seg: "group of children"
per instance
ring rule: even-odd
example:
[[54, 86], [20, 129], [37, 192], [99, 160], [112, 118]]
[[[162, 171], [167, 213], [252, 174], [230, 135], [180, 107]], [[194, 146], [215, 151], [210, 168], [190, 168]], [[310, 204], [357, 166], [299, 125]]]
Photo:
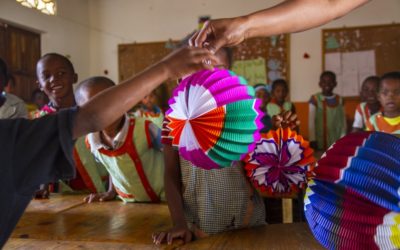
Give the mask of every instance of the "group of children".
[[[153, 233], [153, 241], [158, 244], [166, 241], [170, 244], [174, 238], [182, 238], [187, 242], [194, 239], [232, 229], [265, 224], [265, 208], [262, 199], [251, 186], [238, 162], [233, 167], [216, 170], [204, 170], [196, 167], [179, 156], [178, 151], [172, 147], [168, 132], [168, 127], [162, 125], [164, 118], [161, 109], [154, 104], [154, 95], [150, 94], [143, 99], [139, 109], [134, 113], [127, 113], [103, 130], [80, 138], [76, 142], [73, 155], [77, 172], [76, 178], [67, 182], [51, 183], [44, 183], [36, 193], [36, 197], [47, 198], [51, 190], [62, 192], [91, 192], [84, 200], [89, 203], [97, 201], [108, 201], [118, 197], [126, 202], [158, 202], [167, 200], [174, 226], [170, 231]], [[79, 80], [70, 59], [55, 53], [51, 53], [43, 56], [37, 63], [37, 76], [40, 89], [51, 100], [40, 109], [30, 114], [31, 119], [53, 114], [64, 108], [83, 105], [99, 93], [116, 85], [113, 81], [105, 77], [93, 77], [80, 82], [74, 92], [73, 85]], [[374, 130], [395, 133], [400, 133], [400, 72], [387, 73], [382, 78], [374, 77], [367, 78], [362, 87], [361, 95], [363, 102], [357, 107], [353, 130]], [[332, 72], [326, 71], [321, 74], [319, 84], [321, 92], [312, 96], [309, 103], [310, 139], [312, 146], [318, 149], [325, 149], [346, 133], [346, 124], [343, 101], [341, 97], [333, 93], [336, 84], [336, 75]], [[262, 132], [281, 126], [295, 127], [298, 123], [295, 106], [286, 99], [289, 91], [287, 82], [281, 78], [272, 82], [271, 94], [266, 85], [259, 84], [255, 87], [256, 97], [262, 99], [261, 109], [266, 113], [262, 120], [265, 126]], [[218, 66], [229, 67], [230, 63], [229, 52], [220, 53]], [[0, 114], [8, 99], [2, 96], [0, 100]], [[283, 113], [287, 115], [278, 116]]]
[[[400, 133], [400, 106], [398, 93], [400, 86], [400, 72], [390, 72], [381, 77], [375, 76], [371, 76], [365, 79], [361, 87], [360, 97], [362, 102], [356, 108], [353, 125], [352, 132], [363, 131], [379, 131], [389, 133]], [[319, 85], [321, 92], [312, 95], [309, 101], [308, 124], [309, 122], [309, 140], [313, 148], [317, 150], [325, 150], [337, 140], [347, 133], [347, 125], [343, 98], [333, 92], [337, 84], [335, 73], [330, 71], [324, 71], [320, 76]], [[276, 79], [272, 84], [270, 93], [266, 84], [258, 84], [255, 86], [256, 96], [263, 100], [261, 109], [267, 114], [262, 120], [264, 124], [264, 128], [262, 132], [268, 131], [270, 127], [270, 117], [285, 111], [290, 111], [296, 113], [294, 105], [286, 100], [288, 92], [288, 86], [285, 80], [281, 79]]]

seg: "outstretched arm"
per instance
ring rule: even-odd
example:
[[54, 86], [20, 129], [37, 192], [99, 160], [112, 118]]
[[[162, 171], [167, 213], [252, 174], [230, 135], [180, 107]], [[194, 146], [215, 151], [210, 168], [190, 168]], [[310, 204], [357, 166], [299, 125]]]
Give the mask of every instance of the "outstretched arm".
[[174, 52], [155, 65], [151, 66], [137, 75], [132, 77], [116, 86], [108, 89], [100, 93], [88, 102], [81, 106], [75, 118], [73, 129], [73, 137], [76, 138], [92, 132], [101, 130], [116, 120], [163, 82], [170, 79], [176, 79], [180, 77], [205, 68], [212, 69], [212, 65], [217, 61], [214, 55], [205, 49], [191, 47], [187, 47]]
[[266, 36], [302, 31], [322, 25], [346, 14], [352, 10], [369, 1], [370, 0], [289, 0], [277, 5], [273, 7], [243, 16], [234, 18], [218, 19], [207, 22], [202, 29], [193, 36], [190, 40], [190, 44], [199, 47], [206, 47], [215, 52], [221, 47], [237, 45], [247, 38]]

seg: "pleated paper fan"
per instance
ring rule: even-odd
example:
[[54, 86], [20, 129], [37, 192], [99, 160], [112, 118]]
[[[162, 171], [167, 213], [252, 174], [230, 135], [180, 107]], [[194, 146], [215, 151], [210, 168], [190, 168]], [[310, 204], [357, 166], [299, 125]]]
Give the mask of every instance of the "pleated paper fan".
[[314, 235], [323, 246], [330, 249], [400, 249], [400, 160], [400, 139], [392, 135], [378, 132], [364, 132], [347, 135], [333, 144], [318, 162], [314, 180], [309, 182], [309, 186], [306, 193], [304, 204], [306, 218]]
[[267, 133], [261, 134], [261, 139], [257, 142], [254, 150], [248, 154], [244, 160], [245, 164], [246, 173], [254, 187], [258, 190], [261, 195], [267, 197], [292, 197], [306, 187], [307, 181], [312, 174], [314, 166], [315, 160], [313, 156], [313, 151], [310, 147], [308, 142], [295, 132], [289, 129], [280, 129], [276, 131], [272, 130]]
[[233, 161], [241, 160], [254, 146], [254, 142], [259, 138], [259, 131], [262, 127], [261, 118], [263, 114], [259, 109], [260, 101], [255, 99], [253, 87], [247, 85], [244, 78], [237, 76], [228, 70], [216, 69], [212, 71], [206, 70], [198, 72], [184, 79], [173, 92], [173, 96], [169, 101], [170, 109], [165, 113], [168, 121], [169, 136], [172, 140], [172, 145], [178, 147], [181, 156], [198, 167], [206, 169], [212, 169], [230, 166]]
[[[375, 203], [400, 213], [400, 140], [396, 137], [389, 134], [381, 133], [358, 133], [356, 134], [347, 136], [337, 141], [318, 162], [318, 167], [315, 171], [318, 179], [336, 183], [351, 188], [361, 194]], [[353, 142], [358, 140], [358, 144], [349, 145], [349, 139]], [[348, 148], [353, 147], [354, 153]]]

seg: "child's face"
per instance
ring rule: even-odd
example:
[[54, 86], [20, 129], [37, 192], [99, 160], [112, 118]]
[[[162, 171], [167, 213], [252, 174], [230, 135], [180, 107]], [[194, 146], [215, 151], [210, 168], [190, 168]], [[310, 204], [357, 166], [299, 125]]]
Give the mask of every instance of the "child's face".
[[383, 106], [385, 116], [391, 117], [395, 117], [400, 115], [400, 80], [392, 79], [385, 79], [381, 84], [381, 88], [379, 94], [379, 101], [381, 102], [382, 108]]
[[361, 97], [362, 101], [364, 101], [370, 104], [375, 104], [379, 102], [378, 97], [378, 91], [379, 91], [377, 82], [371, 81], [366, 81], [362, 86], [361, 93]]
[[258, 89], [255, 94], [256, 98], [258, 98], [262, 100], [262, 106], [264, 107], [270, 100], [270, 96], [268, 92], [264, 89]]
[[337, 83], [336, 82], [331, 76], [325, 75], [320, 80], [319, 85], [322, 91], [322, 94], [326, 96], [329, 96], [333, 94], [333, 90], [336, 86]]
[[65, 98], [73, 95], [73, 85], [77, 80], [77, 76], [72, 70], [66, 63], [65, 61], [57, 57], [49, 56], [39, 61], [37, 67], [37, 75], [40, 89], [48, 96], [50, 100], [55, 101], [59, 101]]
[[286, 98], [288, 93], [286, 88], [285, 87], [281, 85], [277, 85], [274, 89], [273, 91], [273, 95], [278, 102], [284, 102]]
[[142, 101], [141, 101], [144, 106], [149, 109], [152, 109], [155, 102], [155, 95], [152, 93], [148, 95], [143, 98]]

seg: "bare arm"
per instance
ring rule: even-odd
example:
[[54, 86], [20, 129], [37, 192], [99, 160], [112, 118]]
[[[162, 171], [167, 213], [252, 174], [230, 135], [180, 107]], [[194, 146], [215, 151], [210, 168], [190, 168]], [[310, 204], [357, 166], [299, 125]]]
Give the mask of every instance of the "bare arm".
[[73, 132], [73, 137], [77, 138], [91, 132], [100, 131], [120, 117], [158, 86], [165, 81], [169, 79], [176, 79], [182, 76], [204, 68], [212, 69], [212, 65], [218, 60], [206, 49], [194, 48], [184, 48], [171, 54], [158, 63], [150, 67], [137, 75], [130, 78], [116, 86], [108, 89], [97, 95], [88, 102], [81, 106], [74, 121]]
[[212, 20], [206, 23], [203, 28], [190, 39], [190, 44], [200, 47], [204, 46], [210, 48], [213, 52], [224, 46], [233, 46], [238, 44], [248, 38], [263, 36], [267, 36], [302, 31], [322, 25], [336, 18], [343, 16], [352, 10], [369, 1], [370, 0], [287, 0], [273, 7], [266, 9], [244, 16], [232, 18]]
[[184, 214], [182, 191], [181, 175], [179, 161], [179, 156], [178, 152], [174, 150], [172, 146], [166, 144], [164, 147], [165, 170], [164, 179], [166, 196], [170, 213], [173, 223], [174, 227], [166, 232], [157, 232], [153, 234], [153, 242], [156, 244], [160, 244], [166, 241], [171, 245], [174, 239], [182, 239], [186, 243], [192, 241], [192, 234], [187, 226], [186, 220]]

